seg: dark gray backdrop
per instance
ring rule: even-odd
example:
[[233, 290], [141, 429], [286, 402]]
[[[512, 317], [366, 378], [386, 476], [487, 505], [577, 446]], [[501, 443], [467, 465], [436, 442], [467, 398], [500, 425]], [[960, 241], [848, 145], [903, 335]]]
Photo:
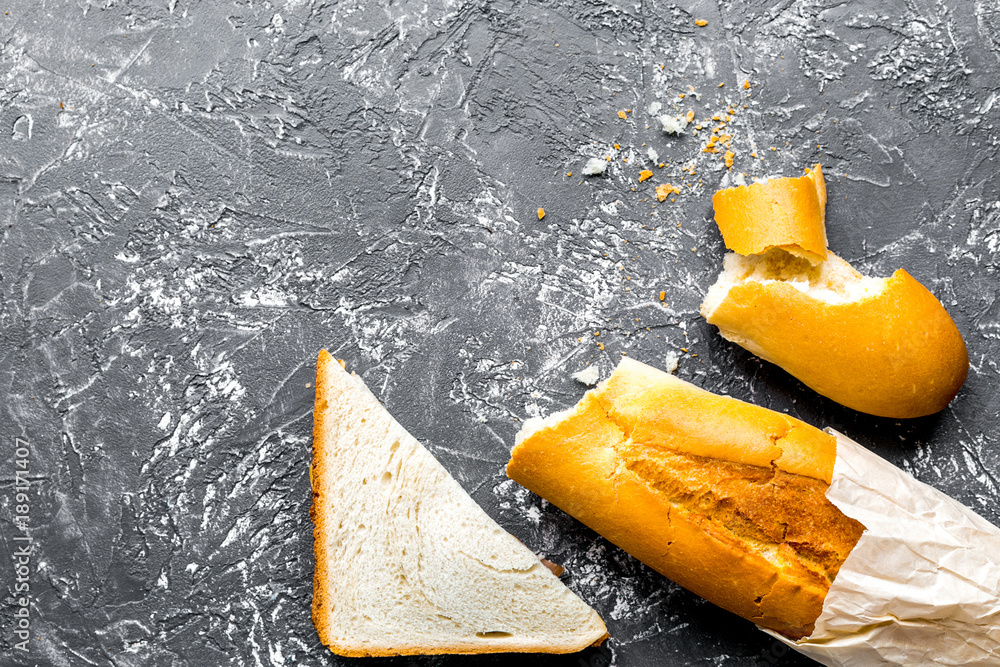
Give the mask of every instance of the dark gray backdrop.
[[[0, 60], [0, 445], [0, 581], [5, 582], [0, 657], [3, 665], [347, 665], [320, 646], [310, 619], [312, 558], [308, 471], [315, 355], [324, 345], [356, 370], [401, 422], [429, 447], [490, 515], [533, 549], [568, 567], [567, 584], [601, 612], [613, 636], [606, 649], [565, 657], [424, 658], [371, 663], [431, 665], [801, 665], [751, 626], [674, 586], [505, 478], [503, 468], [520, 419], [569, 406], [584, 392], [568, 375], [592, 362], [606, 375], [623, 353], [658, 366], [669, 352], [681, 353], [680, 378], [824, 425], [834, 426], [998, 523], [997, 500], [1000, 204], [993, 169], [998, 146], [1000, 13], [995, 2], [910, 0], [741, 2], [376, 0], [259, 2], [40, 2], [17, 0], [2, 8]], [[904, 266], [942, 299], [968, 341], [972, 366], [965, 389], [942, 415], [903, 423], [860, 416], [823, 400], [779, 370], [724, 342], [697, 315], [697, 305], [718, 271], [723, 248], [712, 218], [710, 196], [726, 174], [721, 154], [701, 153], [707, 134], [667, 137], [645, 110], [656, 99], [673, 113], [695, 110], [698, 120], [733, 109], [734, 175], [793, 174], [819, 160], [828, 172], [830, 247], [865, 272], [884, 276]], [[12, 652], [14, 613], [16, 437], [30, 450], [30, 655]], [[694, 167], [681, 196], [654, 208], [653, 185], [681, 182], [681, 167]], [[582, 182], [580, 168], [590, 156], [613, 158], [607, 175]], [[639, 185], [649, 146], [667, 166]]]

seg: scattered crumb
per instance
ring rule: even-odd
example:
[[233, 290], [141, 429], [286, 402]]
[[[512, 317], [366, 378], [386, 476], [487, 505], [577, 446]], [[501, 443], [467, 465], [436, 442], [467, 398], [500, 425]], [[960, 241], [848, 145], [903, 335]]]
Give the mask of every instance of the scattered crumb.
[[720, 88], [724, 87], [725, 83], [724, 82], [720, 82], [718, 85], [719, 89]]
[[647, 151], [647, 155], [650, 160], [655, 163], [658, 162], [659, 158], [657, 151], [651, 147], [648, 147]]
[[732, 150], [727, 150], [724, 156], [725, 164], [728, 169], [732, 169], [735, 154]]
[[750, 88], [750, 84], [749, 80], [746, 80], [743, 87], [745, 90]]
[[617, 113], [618, 117], [622, 119], [627, 119], [627, 115], [625, 111], [618, 111]]
[[701, 19], [697, 19], [696, 18], [695, 23], [698, 27], [704, 27], [708, 25], [708, 21], [706, 20]]
[[686, 116], [677, 116], [663, 115], [658, 119], [662, 126], [662, 131], [665, 133], [679, 135], [683, 133], [689, 122]]
[[591, 176], [600, 175], [605, 172], [607, 165], [607, 160], [603, 160], [599, 158], [590, 158], [581, 171], [584, 176]]
[[658, 201], [663, 202], [672, 193], [680, 193], [680, 189], [671, 184], [662, 184], [656, 187], [656, 194]]
[[675, 352], [671, 352], [666, 355], [665, 364], [665, 369], [667, 372], [672, 374], [676, 372], [679, 364], [679, 356]]
[[662, 108], [662, 104], [658, 101], [653, 101], [655, 102], [650, 103], [647, 109], [648, 113], [654, 116], [659, 113]]
[[641, 170], [639, 178], [639, 183], [649, 179], [653, 177], [653, 172], [650, 170]]
[[662, 303], [665, 299], [665, 291], [661, 291], [659, 295], [659, 299]]
[[542, 220], [545, 216], [546, 214], [543, 208], [538, 208], [537, 211], [537, 215], [539, 220]]
[[589, 366], [571, 375], [571, 377], [577, 381], [588, 386], [593, 386], [597, 384], [600, 379], [600, 373], [597, 367], [593, 366]]

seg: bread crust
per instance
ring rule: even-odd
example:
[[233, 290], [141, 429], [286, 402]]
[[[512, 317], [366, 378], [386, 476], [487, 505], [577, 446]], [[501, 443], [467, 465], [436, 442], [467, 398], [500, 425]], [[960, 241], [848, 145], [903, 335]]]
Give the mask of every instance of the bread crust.
[[814, 264], [827, 259], [827, 241], [825, 225], [826, 188], [821, 166], [817, 164], [811, 169], [806, 169], [804, 176], [796, 178], [776, 178], [748, 185], [720, 190], [713, 197], [715, 219], [727, 248], [742, 255], [761, 254], [772, 248], [779, 248], [806, 259]]
[[[833, 574], [859, 538], [864, 526], [842, 515], [825, 497], [836, 456], [835, 438], [791, 417], [732, 399], [713, 395], [671, 376], [634, 361], [625, 359], [613, 375], [568, 412], [550, 418], [540, 428], [523, 430], [507, 467], [508, 476], [578, 519], [655, 570], [715, 604], [764, 626], [796, 638], [810, 634], [832, 579], [817, 573], [817, 568], [803, 566], [789, 553], [800, 532], [843, 532], [832, 540], [838, 552]], [[769, 545], [736, 534], [697, 502], [686, 504], [659, 485], [656, 471], [644, 472], [636, 462], [654, 464], [659, 453], [694, 457], [698, 465], [751, 469], [805, 486], [808, 495], [788, 496], [799, 516], [788, 523], [788, 540]], [[716, 494], [725, 505], [727, 470], [722, 472], [722, 482], [712, 485], [706, 498]], [[754, 508], [752, 498], [744, 506]]]
[[822, 302], [785, 283], [747, 282], [734, 286], [707, 319], [726, 337], [766, 360], [775, 363], [819, 393], [852, 409], [882, 417], [911, 418], [932, 414], [944, 409], [957, 393], [966, 379], [969, 361], [965, 343], [957, 327], [936, 297], [901, 268], [889, 279], [879, 293], [839, 305]]
[[312, 501], [310, 508], [310, 516], [314, 526], [314, 587], [312, 609], [312, 618], [321, 640], [325, 645], [330, 646], [332, 639], [327, 620], [321, 611], [329, 603], [325, 598], [325, 591], [329, 577], [326, 544], [322, 537], [325, 530], [324, 518], [319, 509], [321, 495], [316, 486], [317, 473], [325, 467], [326, 406], [328, 398], [326, 394], [328, 365], [334, 362], [333, 357], [324, 349], [319, 352], [317, 363], [317, 372], [314, 408], [313, 453], [310, 469], [310, 477]]
[[525, 638], [479, 639], [474, 642], [449, 642], [440, 641], [421, 643], [417, 640], [410, 644], [385, 647], [361, 646], [357, 643], [346, 644], [333, 626], [328, 610], [334, 602], [327, 594], [333, 580], [330, 566], [332, 555], [326, 547], [333, 527], [327, 525], [324, 504], [332, 502], [336, 496], [324, 488], [338, 473], [330, 467], [336, 464], [331, 452], [334, 443], [328, 442], [327, 434], [334, 431], [327, 422], [331, 418], [327, 403], [337, 398], [328, 391], [346, 379], [346, 370], [325, 350], [320, 350], [317, 361], [316, 395], [314, 410], [313, 453], [310, 475], [312, 490], [311, 518], [314, 524], [314, 556], [315, 562], [312, 613], [313, 621], [321, 641], [335, 654], [346, 657], [381, 657], [405, 655], [472, 654], [504, 652], [563, 653], [577, 652], [591, 645], [598, 645], [608, 637], [607, 633], [573, 637], [560, 641]]

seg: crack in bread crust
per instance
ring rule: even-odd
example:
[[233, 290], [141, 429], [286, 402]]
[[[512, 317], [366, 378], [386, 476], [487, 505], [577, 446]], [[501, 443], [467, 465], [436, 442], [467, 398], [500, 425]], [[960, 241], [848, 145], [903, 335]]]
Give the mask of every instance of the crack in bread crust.
[[[705, 458], [661, 449], [635, 446], [626, 442], [616, 448], [626, 467], [659, 492], [668, 497], [678, 510], [701, 516], [723, 528], [737, 540], [755, 544], [760, 553], [781, 566], [813, 575], [827, 586], [832, 582], [844, 561], [864, 530], [860, 523], [842, 514], [825, 496], [826, 485], [818, 480], [773, 469]], [[787, 501], [789, 495], [797, 500], [794, 504]]]

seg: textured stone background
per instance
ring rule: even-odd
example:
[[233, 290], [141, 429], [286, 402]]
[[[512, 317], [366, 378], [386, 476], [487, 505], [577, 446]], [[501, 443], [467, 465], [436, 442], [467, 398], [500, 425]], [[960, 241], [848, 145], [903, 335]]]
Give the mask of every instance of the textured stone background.
[[[567, 375], [593, 362], [606, 375], [623, 353], [660, 366], [668, 352], [681, 353], [680, 377], [844, 432], [998, 524], [998, 408], [1000, 205], [994, 167], [998, 147], [1000, 14], [995, 2], [909, 0], [744, 2], [406, 0], [249, 2], [14, 0], [0, 8], [0, 423], [1, 663], [5, 665], [344, 665], [318, 643], [309, 615], [312, 565], [308, 470], [314, 357], [324, 345], [358, 371], [397, 418], [432, 450], [487, 512], [532, 548], [568, 566], [567, 584], [602, 613], [613, 636], [606, 649], [543, 661], [555, 665], [801, 665], [751, 626], [679, 589], [506, 479], [502, 471], [520, 419], [569, 406], [584, 390]], [[817, 396], [779, 370], [722, 341], [697, 315], [697, 306], [721, 265], [722, 243], [711, 219], [710, 195], [729, 175], [719, 154], [701, 153], [707, 134], [666, 137], [644, 110], [656, 99], [674, 113], [694, 110], [699, 119], [733, 110], [734, 175], [794, 174], [818, 160], [828, 172], [830, 247], [863, 271], [884, 276], [904, 266], [942, 299], [966, 337], [973, 363], [968, 382], [952, 406], [939, 416], [904, 423], [858, 416]], [[31, 452], [31, 655], [11, 655], [15, 436], [27, 439]], [[541, 660], [493, 655], [370, 662], [397, 665], [523, 665]], [[608, 175], [583, 181], [579, 169], [590, 156], [612, 157]], [[636, 181], [651, 146], [665, 164], [649, 182]], [[656, 205], [653, 186], [686, 183], [676, 200]]]

